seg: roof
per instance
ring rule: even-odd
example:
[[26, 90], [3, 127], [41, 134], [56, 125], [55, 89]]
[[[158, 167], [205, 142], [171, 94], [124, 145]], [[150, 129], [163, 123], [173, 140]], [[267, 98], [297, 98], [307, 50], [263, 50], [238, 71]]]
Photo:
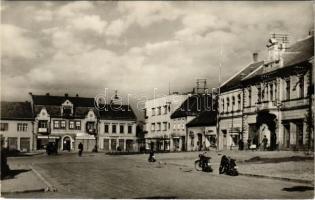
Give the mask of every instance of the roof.
[[34, 105], [57, 105], [59, 106], [67, 100], [68, 100], [76, 107], [94, 107], [94, 98], [80, 97], [61, 96], [42, 95], [32, 95], [32, 97]]
[[133, 111], [131, 107], [127, 105], [115, 105], [111, 104], [113, 105], [106, 105], [104, 110], [99, 110], [99, 115], [101, 120], [136, 120], [136, 116]]
[[216, 126], [217, 122], [217, 112], [213, 111], [205, 111], [201, 113], [200, 114], [199, 116], [195, 118], [186, 125], [187, 127], [191, 127], [208, 126]]
[[265, 63], [263, 62], [265, 61], [260, 61], [258, 62], [252, 63], [248, 65], [248, 66], [244, 68], [236, 74], [233, 76], [220, 87], [221, 92], [223, 92], [231, 90], [238, 88], [240, 88], [241, 80], [245, 77], [249, 75], [251, 73], [256, 70]]
[[9, 120], [13, 119], [28, 120], [33, 120], [33, 115], [32, 111], [31, 104], [30, 102], [6, 102], [2, 101], [1, 104], [1, 118], [2, 120], [6, 119]]
[[[280, 68], [276, 68], [278, 69], [282, 69], [290, 67], [304, 62], [307, 61], [314, 56], [314, 38], [315, 37], [311, 36], [297, 42], [293, 44], [286, 50], [282, 56], [283, 60], [283, 66]], [[257, 69], [257, 70], [246, 77], [242, 80], [247, 80], [252, 78], [257, 77], [265, 73], [263, 65]]]
[[190, 96], [183, 102], [179, 108], [174, 111], [171, 115], [171, 119], [184, 117], [191, 116], [195, 116], [199, 114], [199, 113], [208, 109], [211, 108], [212, 102], [212, 95], [210, 94], [195, 94], [191, 96]]

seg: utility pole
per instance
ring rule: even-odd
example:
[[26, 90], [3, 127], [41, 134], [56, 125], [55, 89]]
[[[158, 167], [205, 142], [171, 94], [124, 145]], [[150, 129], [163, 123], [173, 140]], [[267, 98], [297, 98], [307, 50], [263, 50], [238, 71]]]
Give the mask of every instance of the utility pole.
[[220, 94], [221, 80], [221, 76], [222, 60], [222, 44], [220, 44], [220, 54], [219, 59], [220, 57], [219, 62], [219, 77], [218, 82], [219, 80], [218, 87], [218, 91], [217, 96], [218, 94], [217, 101], [218, 101], [217, 104], [217, 150], [219, 150], [219, 138], [220, 132], [219, 134], [220, 126], [220, 109], [219, 111], [220, 105], [219, 106], [220, 102]]

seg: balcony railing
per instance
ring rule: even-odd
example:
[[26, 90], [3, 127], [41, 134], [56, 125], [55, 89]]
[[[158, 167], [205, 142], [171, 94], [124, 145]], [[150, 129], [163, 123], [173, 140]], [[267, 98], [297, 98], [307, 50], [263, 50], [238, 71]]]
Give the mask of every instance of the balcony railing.
[[277, 108], [274, 102], [272, 101], [266, 101], [262, 102], [256, 103], [256, 107], [257, 111], [264, 110], [275, 109]]
[[48, 128], [38, 128], [38, 133], [48, 133]]

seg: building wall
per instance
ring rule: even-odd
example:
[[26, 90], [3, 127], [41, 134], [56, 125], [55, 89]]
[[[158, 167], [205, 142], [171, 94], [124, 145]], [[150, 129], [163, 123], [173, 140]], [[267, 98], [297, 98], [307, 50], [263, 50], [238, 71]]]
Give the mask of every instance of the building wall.
[[[199, 127], [191, 127], [187, 128], [188, 133], [187, 142], [187, 150], [189, 151], [193, 151], [208, 150], [212, 148], [215, 149], [216, 147], [214, 144], [216, 143], [217, 137], [217, 133], [216, 126], [201, 126]], [[211, 140], [211, 144], [210, 142]]]
[[[116, 151], [118, 147], [119, 145], [122, 151], [135, 151], [139, 148], [137, 147], [136, 126], [136, 121], [130, 120], [100, 120], [99, 127], [99, 146], [100, 150], [107, 151]], [[120, 128], [121, 124], [124, 128], [124, 132], [120, 132]], [[113, 126], [116, 125], [116, 133], [113, 132]], [[131, 126], [131, 133], [128, 133], [128, 126]], [[105, 129], [105, 125], [108, 125], [108, 130], [106, 133]], [[123, 141], [123, 144], [118, 142]], [[112, 142], [115, 141], [114, 143]]]
[[[11, 149], [16, 149], [22, 151], [33, 151], [33, 123], [32, 121], [16, 120], [1, 120], [1, 123], [7, 123], [8, 125], [8, 130], [2, 131], [0, 131], [0, 135], [1, 133], [3, 140], [4, 138], [4, 145], [5, 147], [9, 147]], [[27, 124], [27, 130], [25, 131], [18, 131], [18, 126], [19, 122], [21, 124]], [[10, 140], [15, 144], [9, 145], [10, 141]], [[15, 142], [12, 141], [17, 141]]]
[[[170, 118], [171, 114], [187, 99], [187, 95], [180, 95], [174, 94], [167, 96], [158, 98], [146, 101], [145, 104], [145, 114], [146, 112], [145, 121], [145, 130], [148, 132], [145, 134], [146, 144], [146, 149], [150, 148], [150, 142], [154, 142], [156, 147], [158, 141], [154, 139], [159, 139], [166, 138], [169, 140], [165, 140], [159, 144], [161, 149], [170, 150], [172, 140], [170, 140], [172, 128], [173, 126], [172, 121]], [[159, 113], [159, 108], [161, 110]]]

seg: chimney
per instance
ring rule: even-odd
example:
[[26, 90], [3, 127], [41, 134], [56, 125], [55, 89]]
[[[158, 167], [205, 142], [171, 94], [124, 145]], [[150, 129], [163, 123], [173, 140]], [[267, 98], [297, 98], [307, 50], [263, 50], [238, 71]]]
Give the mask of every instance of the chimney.
[[46, 93], [46, 96], [50, 96], [50, 93]]
[[253, 54], [253, 61], [254, 63], [258, 62], [258, 54], [259, 53], [255, 52]]
[[68, 97], [68, 93], [65, 93], [65, 97]]

